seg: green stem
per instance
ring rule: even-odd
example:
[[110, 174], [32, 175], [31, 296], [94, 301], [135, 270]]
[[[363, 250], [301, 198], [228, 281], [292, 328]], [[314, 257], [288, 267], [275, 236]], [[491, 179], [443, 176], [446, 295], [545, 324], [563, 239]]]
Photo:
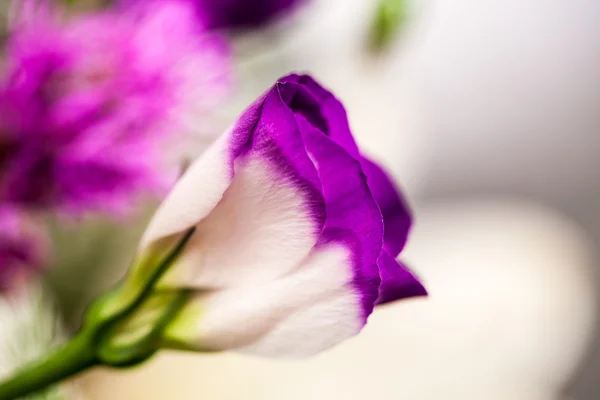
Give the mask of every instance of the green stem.
[[[149, 276], [142, 280], [141, 289], [133, 285], [133, 289], [127, 287], [128, 281], [114, 292], [98, 299], [88, 311], [84, 328], [60, 349], [22, 369], [5, 381], [0, 383], [0, 400], [13, 400], [46, 388], [96, 365], [103, 365], [115, 367], [127, 367], [136, 365], [146, 360], [159, 350], [159, 340], [163, 330], [185, 304], [191, 292], [185, 290], [174, 294], [165, 308], [164, 313], [157, 319], [149, 333], [139, 338], [136, 342], [123, 346], [113, 346], [111, 342], [120, 325], [127, 322], [153, 293], [154, 286], [179, 255], [194, 232], [195, 228], [191, 228], [183, 236], [176, 245]], [[123, 297], [122, 289], [128, 289]]]
[[13, 400], [46, 388], [51, 385], [73, 376], [97, 364], [98, 363], [88, 335], [84, 331], [79, 333], [68, 342], [64, 346], [45, 358], [41, 359], [17, 372], [11, 377], [0, 384], [0, 400]]

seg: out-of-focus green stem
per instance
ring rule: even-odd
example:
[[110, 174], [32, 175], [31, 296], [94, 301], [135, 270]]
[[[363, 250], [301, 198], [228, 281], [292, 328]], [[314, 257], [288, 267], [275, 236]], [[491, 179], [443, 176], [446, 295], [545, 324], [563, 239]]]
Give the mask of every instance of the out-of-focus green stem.
[[396, 36], [400, 28], [406, 20], [407, 16], [407, 0], [380, 0], [377, 9], [371, 28], [370, 45], [373, 50], [379, 51], [386, 47]]
[[69, 342], [45, 358], [33, 363], [18, 371], [11, 377], [0, 384], [0, 400], [13, 400], [45, 388], [77, 374], [97, 364], [98, 360], [96, 358], [94, 349], [89, 336], [84, 330], [71, 339]]
[[113, 341], [122, 326], [127, 323], [152, 295], [154, 286], [180, 254], [194, 232], [193, 227], [184, 234], [158, 263], [151, 269], [149, 274], [143, 274], [136, 280], [127, 280], [119, 287], [96, 300], [87, 313], [83, 328], [65, 345], [47, 356], [23, 368], [0, 384], [0, 400], [13, 400], [51, 386], [97, 365], [125, 368], [140, 364], [150, 358], [160, 349], [162, 332], [185, 304], [190, 295], [190, 291], [184, 290], [169, 294], [168, 299], [158, 316], [153, 322], [148, 332], [135, 338], [133, 342], [121, 345]]

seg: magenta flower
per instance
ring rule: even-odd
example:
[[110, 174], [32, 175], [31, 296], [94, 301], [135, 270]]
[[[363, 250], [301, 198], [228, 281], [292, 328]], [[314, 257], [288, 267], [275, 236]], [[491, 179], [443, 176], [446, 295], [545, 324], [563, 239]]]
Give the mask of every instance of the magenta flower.
[[90, 210], [121, 212], [130, 208], [134, 195], [164, 193], [176, 176], [179, 165], [169, 162], [169, 146], [182, 137], [182, 120], [188, 113], [206, 110], [222, 95], [227, 83], [228, 62], [226, 50], [222, 40], [199, 31], [194, 10], [183, 2], [165, 1], [120, 11], [112, 10], [62, 20], [44, 1], [25, 0], [7, 43], [5, 62], [0, 87], [0, 202], [39, 208], [54, 207], [62, 211], [78, 213]]
[[39, 231], [32, 222], [25, 217], [23, 213], [13, 208], [5, 206], [0, 206], [0, 293], [13, 285], [16, 280], [23, 279], [41, 265], [43, 258], [43, 241]]
[[344, 107], [334, 96], [308, 76], [290, 75], [281, 79], [242, 114], [231, 129], [209, 148], [189, 169], [160, 207], [143, 236], [138, 266], [132, 273], [134, 277], [150, 276], [153, 266], [144, 260], [156, 260], [167, 241], [195, 228], [185, 246], [157, 285], [157, 289], [175, 293], [179, 289], [189, 289], [192, 294], [180, 315], [166, 330], [167, 342], [197, 350], [237, 350], [272, 356], [305, 356], [321, 351], [359, 332], [377, 304], [426, 294], [425, 289], [412, 273], [395, 260], [406, 243], [411, 221], [410, 214], [396, 187], [381, 168], [361, 154], [352, 136]]

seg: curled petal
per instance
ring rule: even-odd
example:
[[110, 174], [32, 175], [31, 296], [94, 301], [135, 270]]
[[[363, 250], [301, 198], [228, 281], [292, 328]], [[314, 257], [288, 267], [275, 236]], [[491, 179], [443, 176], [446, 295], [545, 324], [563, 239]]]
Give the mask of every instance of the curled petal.
[[412, 221], [412, 219], [405, 201], [393, 182], [384, 170], [374, 162], [368, 159], [363, 157], [362, 162], [363, 170], [368, 180], [369, 187], [381, 212], [384, 222], [385, 229], [384, 236], [384, 246], [391, 255], [395, 257], [401, 252], [406, 243]]
[[[362, 301], [364, 322], [372, 311], [380, 282], [377, 259], [382, 247], [383, 223], [377, 206], [371, 194], [365, 177], [362, 173], [360, 163], [349, 155], [344, 149], [314, 127], [301, 115], [297, 115], [306, 146], [318, 170], [326, 203], [326, 211], [327, 217], [322, 235], [319, 239], [319, 243], [337, 243], [345, 246], [353, 257], [354, 286]], [[298, 90], [293, 86], [290, 90]]]
[[[297, 87], [301, 87], [302, 91], [291, 92], [296, 95], [300, 95], [304, 104], [304, 107], [297, 107], [307, 119], [319, 125], [321, 131], [339, 145], [355, 159], [361, 159], [360, 154], [350, 129], [346, 111], [341, 102], [330, 92], [324, 88], [309, 75], [303, 75], [291, 74], [281, 79], [281, 82], [288, 82], [296, 84]], [[293, 99], [288, 103], [295, 105]], [[292, 97], [295, 95], [287, 95]]]
[[320, 85], [311, 76], [292, 74], [282, 79], [283, 82], [290, 82], [302, 87], [305, 94], [301, 95], [302, 91], [297, 90], [292, 94], [288, 94], [291, 104], [300, 110], [302, 115], [332, 140], [339, 145], [351, 156], [360, 161], [364, 173], [367, 177], [369, 187], [383, 215], [385, 227], [385, 244], [392, 255], [397, 256], [405, 245], [411, 223], [411, 217], [406, 203], [393, 182], [384, 170], [374, 162], [361, 155], [350, 130], [347, 116], [344, 106], [335, 96]]

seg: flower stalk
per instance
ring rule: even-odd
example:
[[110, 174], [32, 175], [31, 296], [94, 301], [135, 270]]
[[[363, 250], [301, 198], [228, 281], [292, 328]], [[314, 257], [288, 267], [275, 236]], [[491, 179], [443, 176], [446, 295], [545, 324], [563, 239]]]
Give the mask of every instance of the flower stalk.
[[45, 388], [77, 374], [99, 363], [93, 348], [90, 335], [83, 330], [62, 347], [45, 358], [25, 367], [0, 385], [0, 400], [13, 400]]
[[[156, 295], [153, 291], [154, 286], [177, 258], [194, 231], [193, 227], [178, 240], [164, 258], [150, 268], [151, 273], [142, 277], [130, 277], [119, 287], [96, 300], [88, 311], [83, 326], [79, 332], [62, 347], [46, 356], [26, 366], [0, 384], [0, 400], [12, 400], [41, 390], [79, 374], [95, 366], [122, 368], [138, 365], [149, 359], [160, 349], [163, 331], [184, 305], [189, 295], [189, 291], [183, 290]], [[135, 329], [137, 315], [152, 295], [159, 298], [157, 313], [151, 317], [149, 329]], [[150, 262], [153, 258], [145, 259], [141, 262]]]

